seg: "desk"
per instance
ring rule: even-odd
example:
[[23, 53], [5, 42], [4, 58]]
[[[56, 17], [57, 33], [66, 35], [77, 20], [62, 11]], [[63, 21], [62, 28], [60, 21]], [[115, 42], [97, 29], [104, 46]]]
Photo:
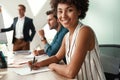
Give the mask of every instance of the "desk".
[[[74, 79], [68, 79], [59, 75], [52, 71], [43, 72], [41, 73], [33, 74], [22, 76], [18, 74], [17, 74], [11, 70], [14, 68], [9, 68], [6, 70], [6, 74], [1, 78], [3, 79], [0, 79], [1, 80], [76, 80]], [[21, 58], [22, 60], [23, 56], [27, 56], [25, 55], [18, 54], [20, 55], [16, 55], [14, 56], [15, 60], [19, 60]], [[45, 57], [47, 58], [49, 56], [46, 55]]]

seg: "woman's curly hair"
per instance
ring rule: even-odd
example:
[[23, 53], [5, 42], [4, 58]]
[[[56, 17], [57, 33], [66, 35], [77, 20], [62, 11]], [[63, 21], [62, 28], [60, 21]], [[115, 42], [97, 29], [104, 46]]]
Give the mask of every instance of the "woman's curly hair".
[[79, 17], [80, 19], [84, 19], [86, 15], [87, 10], [88, 12], [89, 0], [51, 0], [50, 3], [51, 7], [55, 12], [56, 14], [57, 12], [57, 7], [59, 3], [63, 3], [71, 5], [73, 5], [71, 4], [76, 5], [74, 6], [78, 9], [77, 10], [81, 11], [81, 15]]

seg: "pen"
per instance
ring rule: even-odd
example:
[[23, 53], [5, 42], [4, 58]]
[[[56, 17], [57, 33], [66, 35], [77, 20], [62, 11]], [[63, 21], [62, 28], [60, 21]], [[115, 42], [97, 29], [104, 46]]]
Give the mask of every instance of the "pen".
[[35, 56], [34, 56], [31, 67], [31, 72], [32, 70], [32, 65], [35, 63], [36, 59], [35, 61]]

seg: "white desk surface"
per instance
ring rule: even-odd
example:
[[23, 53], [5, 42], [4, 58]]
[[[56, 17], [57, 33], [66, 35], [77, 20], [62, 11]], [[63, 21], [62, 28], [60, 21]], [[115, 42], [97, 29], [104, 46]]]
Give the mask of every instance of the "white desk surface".
[[[64, 77], [59, 75], [56, 73], [52, 71], [43, 72], [34, 74], [26, 75], [25, 76], [17, 74], [11, 70], [14, 68], [7, 68], [9, 69], [5, 70], [4, 69], [4, 74], [2, 78], [0, 78], [0, 80], [76, 80], [74, 79], [68, 79]], [[15, 55], [14, 58], [16, 61], [23, 58], [23, 56], [27, 56], [25, 55]], [[47, 56], [47, 55], [43, 57], [45, 58], [49, 57]], [[0, 73], [3, 72], [3, 70], [1, 71], [0, 69]], [[2, 74], [0, 74], [0, 75], [1, 75]]]

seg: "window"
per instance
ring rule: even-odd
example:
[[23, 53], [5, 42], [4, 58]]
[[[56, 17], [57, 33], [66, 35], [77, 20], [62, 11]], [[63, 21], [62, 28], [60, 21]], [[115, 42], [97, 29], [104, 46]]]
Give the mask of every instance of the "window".
[[[4, 24], [3, 28], [4, 27], [9, 27], [11, 24], [13, 19], [12, 18], [10, 15], [10, 13], [8, 13], [4, 7], [3, 5], [2, 7], [2, 13]], [[5, 45], [7, 44], [0, 44], [0, 51], [3, 51], [3, 53], [7, 53], [5, 52], [9, 50], [8, 49], [7, 47], [9, 47]], [[10, 43], [11, 45], [12, 39], [11, 35], [12, 37], [12, 32], [8, 32], [6, 33], [7, 37], [8, 45]], [[9, 39], [9, 40], [8, 41], [8, 39]]]

